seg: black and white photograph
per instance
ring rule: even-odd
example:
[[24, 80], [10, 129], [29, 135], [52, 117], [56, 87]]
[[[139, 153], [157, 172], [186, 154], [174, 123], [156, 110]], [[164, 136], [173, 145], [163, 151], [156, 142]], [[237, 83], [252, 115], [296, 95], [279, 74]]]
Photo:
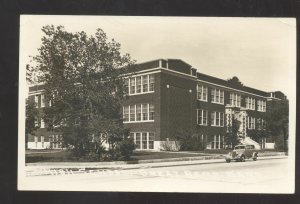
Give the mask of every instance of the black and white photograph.
[[214, 17], [78, 16], [74, 15], [20, 15], [18, 142], [18, 190], [23, 191], [169, 192], [294, 194], [295, 190], [296, 90], [296, 20], [292, 18]]

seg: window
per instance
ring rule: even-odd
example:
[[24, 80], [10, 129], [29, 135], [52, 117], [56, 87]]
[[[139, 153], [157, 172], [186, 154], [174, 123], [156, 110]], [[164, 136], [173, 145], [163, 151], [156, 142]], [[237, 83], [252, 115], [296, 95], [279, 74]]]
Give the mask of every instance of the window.
[[40, 128], [45, 128], [45, 125], [44, 120], [45, 119], [41, 118], [41, 123]]
[[143, 92], [148, 92], [148, 79], [149, 75], [144, 75], [143, 77], [142, 75], [143, 88]]
[[136, 149], [141, 149], [141, 133], [136, 133], [136, 140], [135, 138]]
[[224, 104], [224, 91], [217, 89], [212, 89], [211, 92], [211, 98], [212, 96], [211, 102], [213, 103]]
[[139, 76], [140, 77], [136, 77], [136, 93], [141, 93], [141, 77]]
[[149, 106], [149, 120], [154, 120], [154, 106], [155, 105], [151, 104]]
[[133, 137], [135, 145], [136, 145], [136, 149], [154, 149], [154, 139], [155, 141], [154, 133], [152, 132], [138, 132], [134, 133], [130, 133], [130, 137]]
[[207, 112], [208, 114], [207, 110], [198, 109], [197, 112], [197, 124], [202, 125], [207, 125]]
[[266, 101], [260, 100], [258, 100], [257, 103], [257, 110], [262, 112], [266, 112]]
[[248, 109], [255, 110], [255, 99], [253, 98], [248, 97], [245, 99], [246, 103], [246, 108]]
[[149, 76], [149, 91], [154, 91], [154, 75], [152, 74], [150, 75]]
[[141, 121], [142, 116], [141, 109], [141, 104], [140, 104], [136, 106], [136, 121]]
[[37, 148], [38, 138], [38, 136], [34, 136], [34, 140], [36, 148]]
[[203, 101], [207, 101], [207, 94], [208, 90], [207, 92], [207, 87], [205, 87], [202, 85], [197, 84], [197, 99]]
[[221, 127], [222, 126], [223, 128], [224, 124], [224, 113], [220, 112], [211, 112], [211, 126], [217, 126]]
[[149, 149], [154, 149], [154, 133], [149, 132], [149, 137], [148, 142], [149, 140], [148, 144], [149, 142]]
[[142, 134], [142, 149], [147, 149], [147, 134], [148, 133], [144, 132]]
[[145, 75], [133, 77], [125, 79], [124, 84], [124, 86], [126, 93], [128, 90], [129, 94], [129, 95], [140, 94], [152, 92], [154, 92], [154, 87], [155, 79], [153, 74], [149, 74], [151, 75]]
[[123, 121], [126, 122], [143, 122], [154, 121], [154, 113], [155, 115], [154, 105], [152, 104], [136, 104], [138, 105], [124, 106], [123, 109]]
[[241, 95], [234, 93], [230, 93], [230, 105], [236, 107], [240, 107], [241, 105]]
[[129, 86], [129, 78], [126, 78], [124, 81], [124, 91], [127, 95], [128, 94]]
[[39, 107], [39, 95], [35, 95], [34, 97], [36, 109], [37, 108]]
[[247, 123], [248, 129], [255, 129], [255, 118], [253, 117], [248, 117]]
[[44, 149], [44, 136], [41, 136], [42, 149], [43, 147]]
[[145, 120], [143, 121], [148, 120], [148, 104], [142, 104], [142, 117], [143, 115], [142, 119]]
[[131, 105], [130, 108], [130, 121], [135, 121], [135, 105]]
[[123, 119], [125, 122], [129, 121], [129, 107], [127, 106], [124, 107]]
[[211, 148], [214, 149], [219, 149], [224, 148], [224, 136], [218, 135], [214, 135], [213, 137], [213, 141], [211, 143]]
[[135, 78], [130, 78], [130, 92], [128, 93], [133, 94], [135, 94], [135, 86], [136, 88], [135, 83]]
[[45, 98], [44, 94], [41, 94], [41, 107], [45, 107]]

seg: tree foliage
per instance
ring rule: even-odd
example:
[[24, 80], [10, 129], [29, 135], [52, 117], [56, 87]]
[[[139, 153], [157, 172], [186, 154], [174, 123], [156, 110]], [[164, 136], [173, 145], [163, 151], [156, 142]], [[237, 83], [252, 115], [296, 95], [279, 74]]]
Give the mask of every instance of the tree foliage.
[[238, 120], [232, 115], [232, 122], [230, 127], [228, 127], [228, 132], [226, 133], [225, 140], [226, 145], [230, 147], [233, 147], [239, 143], [239, 134], [240, 134], [239, 130], [241, 122]]
[[274, 101], [272, 105], [273, 106], [267, 107], [269, 108], [267, 114], [267, 129], [273, 137], [275, 140], [276, 147], [279, 149], [287, 151], [288, 149], [287, 141], [289, 137], [289, 104], [288, 100], [283, 100], [279, 101]]
[[227, 81], [230, 86], [239, 88], [243, 86], [242, 82], [240, 82], [239, 78], [235, 76], [231, 78], [227, 80]]
[[176, 137], [173, 139], [175, 139], [179, 142], [180, 150], [181, 151], [193, 151], [202, 150], [205, 148], [204, 145], [200, 139], [200, 135], [188, 129], [186, 130], [182, 130], [177, 132], [174, 137]]
[[34, 133], [34, 131], [38, 129], [38, 126], [35, 125], [35, 121], [36, 119], [39, 115], [39, 113], [35, 106], [35, 102], [32, 100], [27, 99], [26, 102], [26, 109], [25, 107], [26, 113], [25, 127], [26, 141], [26, 145], [29, 135], [30, 134]]
[[81, 155], [87, 154], [92, 150], [102, 149], [101, 145], [105, 141], [109, 142], [111, 148], [115, 148], [117, 145], [128, 132], [123, 126], [121, 111], [121, 104], [126, 94], [124, 80], [120, 76], [133, 71], [134, 61], [130, 58], [129, 54], [121, 55], [121, 46], [114, 39], [109, 40], [103, 30], [97, 29], [95, 35], [89, 36], [84, 31], [74, 33], [66, 31], [63, 26], [44, 26], [42, 30], [44, 34], [42, 38], [42, 46], [38, 49], [39, 54], [33, 57], [33, 64], [27, 67], [27, 79], [31, 82], [44, 84], [45, 97], [46, 101], [51, 101], [51, 106], [44, 108], [44, 120], [47, 125], [49, 130], [54, 130], [62, 133], [64, 146], [72, 147], [76, 154]]

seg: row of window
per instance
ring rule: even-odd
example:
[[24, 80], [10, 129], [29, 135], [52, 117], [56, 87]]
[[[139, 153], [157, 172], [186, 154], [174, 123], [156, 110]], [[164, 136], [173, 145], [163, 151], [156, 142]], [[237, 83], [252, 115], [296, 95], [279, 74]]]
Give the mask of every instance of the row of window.
[[[225, 113], [221, 112], [212, 111], [211, 114], [211, 126], [224, 127], [224, 114]], [[206, 110], [201, 109], [197, 109], [197, 124], [202, 125], [207, 125], [207, 123], [208, 111]]]
[[128, 91], [129, 95], [146, 93], [153, 92], [154, 92], [154, 75], [152, 74], [147, 74], [149, 75], [145, 75], [128, 78], [125, 79], [125, 86]]
[[[211, 102], [214, 103], [220, 104], [224, 104], [224, 91], [219, 89], [214, 88], [214, 89], [211, 90]], [[198, 84], [197, 87], [197, 99], [203, 101], [208, 101], [208, 87], [201, 85]], [[236, 93], [230, 93], [230, 105], [236, 107], [241, 107], [241, 95]], [[255, 99], [250, 97], [246, 97], [248, 98], [245, 98], [246, 104], [246, 108], [253, 110], [255, 110]], [[258, 105], [257, 106], [257, 110], [260, 111], [265, 112], [266, 110], [266, 101], [261, 100], [257, 100]]]
[[136, 105], [124, 106], [123, 109], [123, 121], [126, 122], [141, 122], [154, 121], [154, 105], [152, 104], [138, 104]]
[[154, 139], [155, 141], [154, 133], [152, 132], [133, 132], [131, 133], [130, 133], [129, 137], [133, 139], [136, 146], [136, 149], [154, 149]]
[[[49, 135], [50, 148], [61, 148], [62, 146], [61, 139], [61, 135], [51, 135], [50, 137]], [[41, 147], [44, 148], [45, 146], [45, 138], [44, 136], [40, 136]], [[38, 147], [39, 138], [38, 136], [34, 136], [34, 140], [36, 148]]]
[[256, 123], [256, 119], [255, 117], [249, 117], [248, 115], [247, 120], [247, 128], [250, 129], [256, 129], [256, 125], [257, 123], [258, 127], [257, 129], [262, 129], [266, 128], [266, 123], [265, 119], [259, 118], [258, 118]]
[[[38, 95], [34, 95], [34, 99], [36, 108], [42, 108], [46, 106], [46, 103], [44, 94], [36, 94]], [[51, 99], [48, 103], [48, 106], [51, 106]]]

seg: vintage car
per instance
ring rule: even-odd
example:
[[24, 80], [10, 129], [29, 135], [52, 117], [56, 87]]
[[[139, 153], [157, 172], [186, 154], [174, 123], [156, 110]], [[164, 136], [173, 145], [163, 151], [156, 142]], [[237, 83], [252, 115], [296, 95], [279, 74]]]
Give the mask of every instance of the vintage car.
[[229, 152], [225, 159], [228, 163], [232, 161], [232, 160], [244, 162], [246, 159], [250, 159], [251, 157], [255, 162], [257, 159], [258, 155], [257, 150], [256, 150], [254, 145], [237, 145], [233, 148], [235, 149], [231, 152]]

